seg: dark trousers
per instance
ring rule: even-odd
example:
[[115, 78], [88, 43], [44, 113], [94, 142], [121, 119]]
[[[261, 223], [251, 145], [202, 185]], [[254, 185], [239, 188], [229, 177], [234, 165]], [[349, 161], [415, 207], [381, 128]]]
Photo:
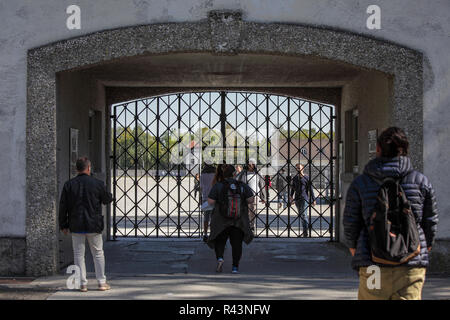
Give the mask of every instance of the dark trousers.
[[308, 232], [308, 225], [307, 216], [308, 206], [309, 206], [308, 202], [302, 199], [298, 199], [294, 201], [297, 207], [300, 219], [302, 223], [303, 231], [303, 236], [307, 236]]
[[234, 266], [238, 267], [242, 254], [242, 244], [244, 236], [244, 232], [240, 229], [236, 227], [232, 226], [227, 228], [216, 237], [215, 242], [215, 248], [216, 258], [223, 258], [224, 254], [225, 246], [229, 237], [232, 249], [233, 265]]

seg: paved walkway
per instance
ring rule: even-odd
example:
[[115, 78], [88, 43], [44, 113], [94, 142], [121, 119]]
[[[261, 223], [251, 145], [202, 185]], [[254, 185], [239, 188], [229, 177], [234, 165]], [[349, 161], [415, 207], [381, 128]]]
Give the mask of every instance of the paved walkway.
[[[199, 240], [171, 240], [135, 241], [129, 240], [105, 243], [105, 253], [107, 261], [107, 274], [112, 290], [105, 292], [97, 291], [90, 254], [87, 260], [90, 292], [84, 293], [67, 289], [66, 282], [68, 275], [62, 274], [57, 276], [38, 279], [30, 283], [21, 285], [25, 293], [27, 287], [36, 291], [36, 295], [24, 298], [73, 299], [262, 299], [356, 299], [358, 280], [356, 272], [350, 270], [350, 254], [339, 244], [313, 240], [263, 239], [256, 239], [249, 246], [245, 246], [239, 274], [231, 274], [231, 251], [229, 246], [226, 250], [224, 272], [220, 274], [215, 273], [215, 253]], [[450, 299], [450, 278], [440, 278], [429, 274], [423, 293], [423, 299]], [[20, 299], [20, 291], [15, 293]]]

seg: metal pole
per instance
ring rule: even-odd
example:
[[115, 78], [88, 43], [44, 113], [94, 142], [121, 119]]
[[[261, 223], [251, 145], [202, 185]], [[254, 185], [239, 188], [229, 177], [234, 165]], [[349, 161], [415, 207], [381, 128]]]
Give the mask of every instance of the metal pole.
[[[266, 124], [266, 162], [269, 155], [269, 106], [269, 102], [268, 95], [265, 95], [266, 101], [266, 120], [265, 118]], [[269, 200], [269, 195], [270, 189], [269, 191], [269, 186], [266, 187], [266, 177], [264, 177], [264, 188], [267, 188], [266, 197], [267, 195], [266, 202], [266, 226], [265, 224], [266, 232], [266, 237], [270, 236], [269, 235]], [[267, 163], [265, 168], [269, 169], [269, 165]], [[266, 171], [267, 175], [269, 174], [268, 170]]]
[[224, 163], [226, 159], [226, 113], [225, 104], [226, 94], [223, 90], [220, 94], [221, 94], [221, 109], [220, 116], [221, 126], [222, 144], [222, 148], [223, 152], [222, 153], [222, 159]]
[[[180, 168], [181, 164], [179, 163], [177, 166], [177, 185], [178, 201], [177, 205], [178, 207], [177, 228], [178, 238], [180, 238], [181, 234], [180, 235], [181, 223], [181, 200], [180, 202], [181, 194], [181, 189], [180, 191], [181, 183], [181, 176]], [[177, 115], [178, 129], [178, 146], [180, 145], [181, 141], [181, 135], [180, 137], [181, 131], [181, 95], [179, 94], [177, 95], [178, 101], [178, 111]]]
[[308, 141], [309, 149], [308, 157], [309, 171], [308, 183], [307, 188], [309, 188], [309, 199], [308, 208], [309, 216], [308, 221], [309, 237], [311, 237], [312, 228], [311, 219], [311, 212], [312, 196], [310, 191], [312, 190], [313, 186], [312, 187], [311, 175], [312, 159], [311, 155], [312, 147], [312, 115], [311, 102], [309, 102], [309, 137]]
[[125, 150], [124, 154], [125, 158], [124, 161], [125, 165], [124, 172], [125, 173], [124, 178], [124, 189], [123, 187], [124, 193], [124, 218], [123, 216], [124, 224], [124, 234], [125, 238], [127, 236], [127, 232], [126, 227], [127, 219], [126, 219], [128, 214], [127, 211], [126, 206], [127, 200], [126, 202], [127, 196], [126, 198], [127, 187], [126, 183], [128, 174], [128, 170], [127, 155], [128, 154], [127, 139], [128, 128], [127, 121], [127, 109], [128, 104], [124, 105], [125, 113], [125, 121], [124, 125], [125, 139], [125, 145], [124, 150]]
[[330, 107], [330, 158], [331, 156], [330, 163], [330, 197], [330, 241], [334, 241], [333, 233], [334, 231], [334, 225], [333, 221], [334, 217], [334, 173], [333, 167], [334, 163], [334, 156], [333, 149], [334, 145], [333, 132], [333, 122], [334, 118], [333, 109], [334, 108]]
[[117, 106], [114, 106], [113, 123], [113, 195], [114, 199], [113, 206], [113, 240], [116, 240], [117, 227], [116, 220], [116, 208], [117, 204], [116, 195], [116, 184], [117, 186], [116, 173], [117, 158], [116, 149], [116, 142], [117, 137], [116, 128], [117, 123], [116, 114]]
[[160, 227], [159, 222], [159, 210], [160, 204], [159, 197], [160, 175], [160, 157], [159, 153], [160, 143], [160, 135], [159, 131], [160, 119], [160, 97], [157, 97], [156, 102], [157, 100], [157, 105], [156, 126], [157, 126], [156, 131], [156, 185], [156, 237], [159, 237], [159, 231]]
[[291, 162], [291, 154], [290, 150], [291, 144], [290, 130], [291, 132], [290, 126], [291, 122], [290, 113], [290, 106], [291, 98], [288, 98], [287, 122], [287, 128], [288, 134], [287, 143], [288, 151], [287, 149], [288, 157], [287, 162], [288, 166], [287, 170], [288, 184], [288, 200], [289, 198], [288, 205], [288, 223], [287, 227], [288, 231], [288, 238], [290, 238], [290, 233], [291, 227], [290, 223], [291, 205], [290, 199], [291, 195], [291, 191], [290, 189], [292, 181], [290, 174]]
[[135, 201], [134, 205], [135, 213], [135, 221], [134, 225], [135, 233], [135, 237], [137, 237], [138, 223], [138, 182], [137, 178], [138, 164], [138, 103], [136, 100], [135, 105], [135, 112], [134, 116], [135, 128], [135, 133], [134, 142], [135, 146], [134, 159], [135, 178], [134, 182], [135, 196]]

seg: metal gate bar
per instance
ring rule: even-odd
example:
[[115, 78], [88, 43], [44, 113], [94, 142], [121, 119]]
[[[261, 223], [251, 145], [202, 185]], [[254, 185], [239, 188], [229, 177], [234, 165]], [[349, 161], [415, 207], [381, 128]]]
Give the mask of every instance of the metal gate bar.
[[[112, 119], [113, 134], [112, 153], [113, 166], [112, 181], [114, 200], [112, 211], [113, 219], [112, 231], [114, 237], [200, 237], [202, 233], [202, 215], [200, 211], [201, 200], [194, 196], [194, 177], [204, 165], [203, 155], [206, 149], [212, 145], [213, 133], [220, 136], [222, 149], [229, 147], [234, 150], [233, 159], [237, 160], [240, 151], [245, 153], [245, 166], [256, 149], [259, 172], [253, 178], [265, 181], [266, 177], [290, 179], [297, 173], [293, 166], [299, 162], [305, 165], [314, 191], [318, 197], [318, 206], [312, 207], [314, 199], [309, 195], [307, 213], [309, 237], [334, 237], [334, 121], [334, 107], [290, 97], [247, 92], [216, 92], [212, 91], [160, 96], [114, 105]], [[258, 195], [265, 194], [265, 202], [262, 206], [256, 201], [256, 237], [302, 237], [300, 214], [295, 206], [288, 205], [286, 209], [279, 209], [279, 196], [286, 192], [289, 198], [292, 186], [288, 182], [284, 190], [276, 190], [274, 186], [263, 186]], [[172, 163], [172, 156], [178, 152], [185, 137], [194, 144], [188, 147], [189, 162]], [[282, 163], [260, 163], [260, 151], [271, 157], [278, 156]], [[287, 177], [281, 176], [281, 169], [287, 170]], [[240, 141], [241, 129], [245, 127], [245, 134]], [[227, 152], [222, 152], [222, 160], [226, 160]], [[209, 133], [207, 137], [202, 136], [205, 129]], [[229, 136], [227, 130], [235, 134]]]

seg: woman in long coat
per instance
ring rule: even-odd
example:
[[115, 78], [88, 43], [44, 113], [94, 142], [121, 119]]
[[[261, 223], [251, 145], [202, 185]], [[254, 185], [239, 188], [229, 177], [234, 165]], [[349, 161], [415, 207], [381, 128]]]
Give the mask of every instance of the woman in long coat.
[[[223, 165], [222, 170], [224, 180], [215, 184], [211, 190], [208, 199], [209, 204], [214, 206], [214, 210], [211, 219], [211, 232], [207, 242], [209, 247], [215, 250], [217, 261], [217, 266], [216, 271], [221, 273], [224, 261], [223, 257], [226, 243], [229, 238], [232, 249], [233, 262], [232, 265], [232, 273], [238, 273], [239, 264], [242, 254], [242, 242], [249, 244], [253, 238], [253, 234], [250, 228], [250, 222], [248, 213], [249, 209], [253, 210], [254, 196], [253, 192], [249, 186], [234, 179], [235, 169], [233, 165]], [[235, 184], [241, 191], [246, 202], [247, 210], [242, 210], [239, 218], [226, 218], [220, 211], [220, 202], [223, 198], [222, 193], [227, 191], [223, 190], [226, 183], [230, 184]], [[228, 195], [224, 198], [228, 200]]]

